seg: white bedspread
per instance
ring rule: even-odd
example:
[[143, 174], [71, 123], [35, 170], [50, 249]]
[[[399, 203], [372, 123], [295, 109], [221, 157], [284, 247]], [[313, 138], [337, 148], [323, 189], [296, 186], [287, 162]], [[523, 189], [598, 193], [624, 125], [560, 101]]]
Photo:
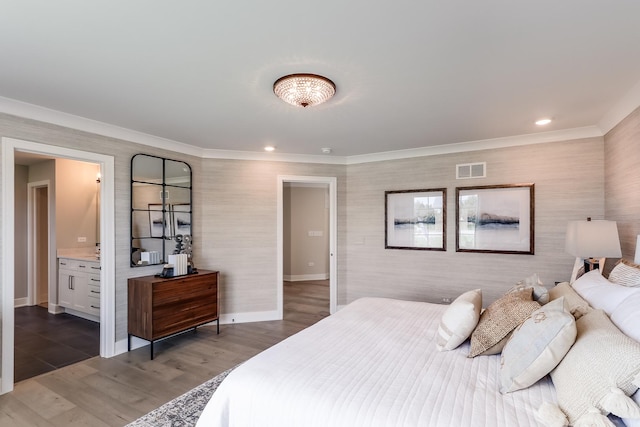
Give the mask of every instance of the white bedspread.
[[231, 373], [218, 388], [199, 419], [197, 426], [258, 426], [262, 427], [341, 426], [349, 427], [362, 426], [473, 426], [512, 427], [540, 426], [533, 414], [543, 401], [555, 402], [555, 390], [547, 377], [529, 389], [503, 395], [498, 390], [499, 356], [482, 356], [468, 359], [468, 343], [453, 351], [437, 352], [434, 341], [440, 318], [447, 306], [378, 298], [364, 298], [354, 302], [335, 314], [250, 359]]

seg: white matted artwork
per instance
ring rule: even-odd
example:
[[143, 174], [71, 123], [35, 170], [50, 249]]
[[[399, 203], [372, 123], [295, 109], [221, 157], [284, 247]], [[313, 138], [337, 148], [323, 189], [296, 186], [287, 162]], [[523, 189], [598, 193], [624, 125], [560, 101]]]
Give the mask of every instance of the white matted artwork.
[[385, 191], [385, 249], [446, 250], [446, 188], [433, 189], [390, 191]]
[[456, 252], [475, 252], [521, 254], [534, 254], [534, 184], [512, 184], [508, 185], [494, 185], [474, 187], [456, 187]]

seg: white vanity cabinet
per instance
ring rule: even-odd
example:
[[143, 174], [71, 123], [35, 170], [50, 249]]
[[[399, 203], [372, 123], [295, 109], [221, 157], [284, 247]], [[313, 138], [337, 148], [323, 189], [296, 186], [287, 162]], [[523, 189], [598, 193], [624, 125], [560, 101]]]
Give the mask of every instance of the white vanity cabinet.
[[79, 315], [92, 320], [99, 321], [100, 311], [100, 263], [97, 261], [92, 261], [74, 258], [58, 258], [58, 304], [66, 309], [71, 314]]

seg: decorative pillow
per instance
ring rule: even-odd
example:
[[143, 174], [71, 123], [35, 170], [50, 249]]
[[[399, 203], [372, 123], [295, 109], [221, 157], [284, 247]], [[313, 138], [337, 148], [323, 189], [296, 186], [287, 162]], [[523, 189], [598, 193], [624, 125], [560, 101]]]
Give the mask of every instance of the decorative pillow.
[[640, 407], [628, 397], [636, 391], [640, 382], [640, 344], [620, 332], [603, 310], [592, 310], [576, 321], [577, 331], [577, 340], [559, 364], [550, 374], [555, 386], [559, 407], [567, 416], [570, 424], [587, 425], [609, 425], [604, 414], [612, 413], [616, 416], [633, 418], [640, 417]]
[[437, 349], [441, 351], [455, 349], [469, 337], [478, 323], [482, 306], [482, 297], [481, 288], [464, 293], [454, 300], [452, 304], [446, 310], [440, 322], [436, 344]]
[[479, 322], [471, 336], [471, 345], [469, 357], [475, 357], [495, 345], [529, 317], [531, 313], [540, 307], [540, 304], [532, 300], [532, 288], [528, 288], [522, 290], [508, 293], [494, 302], [481, 314]]
[[640, 292], [636, 292], [625, 299], [616, 307], [610, 317], [612, 321], [623, 333], [637, 341], [640, 342]]
[[598, 270], [592, 270], [584, 275], [573, 283], [573, 287], [579, 295], [580, 295], [594, 308], [604, 310], [609, 316], [617, 306], [627, 297], [636, 292], [640, 291], [640, 288], [636, 288], [618, 285], [613, 283], [604, 278]]
[[578, 295], [568, 282], [562, 282], [550, 289], [549, 296], [551, 301], [555, 300], [561, 297], [564, 297], [566, 306], [577, 321], [580, 317], [593, 309], [580, 295]]
[[536, 301], [542, 305], [546, 304], [549, 300], [548, 290], [543, 284], [538, 275], [536, 273], [520, 281], [512, 288], [507, 292], [513, 292], [528, 288], [533, 288], [533, 300]]
[[624, 286], [633, 287], [640, 287], [640, 265], [634, 263], [623, 259], [621, 259], [612, 270], [609, 276], [609, 280], [614, 283]]
[[501, 384], [500, 389], [501, 393], [507, 393], [529, 387], [542, 378], [555, 368], [575, 342], [577, 331], [574, 317], [565, 306], [565, 299], [561, 297], [533, 312], [527, 320], [514, 330], [512, 337], [506, 344], [502, 351], [500, 377]]

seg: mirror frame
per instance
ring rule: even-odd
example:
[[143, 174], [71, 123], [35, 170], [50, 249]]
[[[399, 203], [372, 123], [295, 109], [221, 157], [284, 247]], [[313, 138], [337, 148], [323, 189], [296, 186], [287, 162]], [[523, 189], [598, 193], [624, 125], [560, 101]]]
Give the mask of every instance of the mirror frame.
[[[139, 153], [131, 157], [130, 204], [130, 267], [136, 267], [165, 264], [171, 251], [167, 249], [167, 243], [172, 242], [179, 243], [176, 239], [177, 233], [170, 232], [167, 236], [167, 230], [171, 230], [177, 220], [174, 213], [181, 212], [184, 221], [186, 215], [190, 235], [192, 240], [193, 214], [193, 204], [192, 192], [193, 184], [191, 167], [187, 162], [152, 155]], [[139, 185], [156, 186], [159, 193], [159, 204], [162, 209], [150, 209], [151, 203], [148, 204], [146, 209], [141, 209], [134, 199], [134, 188]], [[160, 175], [153, 174], [162, 178], [155, 178], [145, 181], [141, 171], [134, 170], [136, 157], [141, 160], [142, 156], [157, 160], [162, 169]], [[142, 242], [147, 240], [156, 241], [160, 239], [163, 244], [153, 246], [162, 246], [158, 251], [160, 258], [158, 262], [146, 263], [139, 263], [141, 254]], [[167, 162], [175, 162], [184, 165], [183, 170], [188, 169], [188, 186], [178, 185], [172, 181], [172, 177], [167, 176]], [[182, 200], [174, 206], [182, 206], [180, 210], [171, 209], [174, 205], [168, 202], [170, 189], [179, 190], [188, 190], [188, 200]], [[141, 213], [148, 216], [149, 236], [134, 236], [134, 227], [136, 220], [140, 221]], [[162, 230], [160, 236], [152, 236], [151, 217], [152, 212], [160, 213], [161, 225]], [[134, 246], [134, 241], [138, 241], [140, 243]]]

